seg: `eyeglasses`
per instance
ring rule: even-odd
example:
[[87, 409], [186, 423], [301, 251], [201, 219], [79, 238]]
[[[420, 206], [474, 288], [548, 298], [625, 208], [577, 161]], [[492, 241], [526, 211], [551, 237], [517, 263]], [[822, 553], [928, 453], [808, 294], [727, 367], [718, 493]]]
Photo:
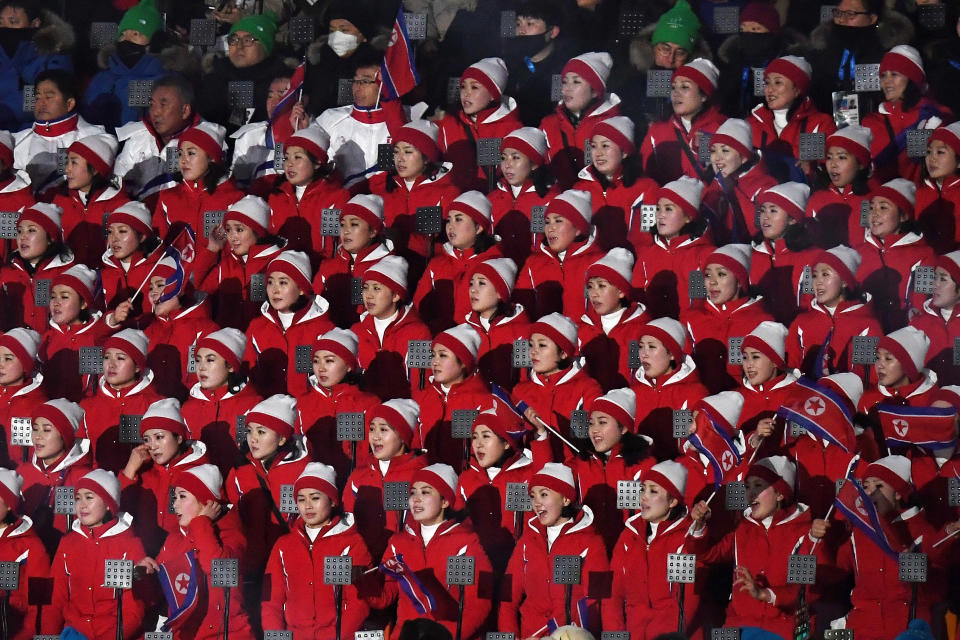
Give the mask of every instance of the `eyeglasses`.
[[376, 80], [367, 79], [359, 78], [352, 79], [352, 84], [357, 85], [364, 86], [368, 86], [372, 85], [377, 84]]
[[869, 15], [870, 12], [866, 11], [861, 11], [843, 10], [835, 8], [831, 10], [833, 18], [838, 19], [851, 19], [857, 16], [862, 15]]
[[254, 36], [250, 35], [244, 36], [239, 36], [234, 34], [227, 37], [227, 42], [230, 47], [245, 48], [253, 45], [257, 40]]

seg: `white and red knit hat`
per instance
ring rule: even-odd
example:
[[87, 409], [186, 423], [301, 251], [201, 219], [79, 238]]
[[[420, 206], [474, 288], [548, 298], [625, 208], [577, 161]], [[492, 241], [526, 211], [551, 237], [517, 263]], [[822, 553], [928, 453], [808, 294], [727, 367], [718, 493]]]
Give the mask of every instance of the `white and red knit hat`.
[[397, 433], [401, 440], [409, 449], [412, 445], [413, 437], [418, 425], [420, 410], [419, 404], [413, 400], [402, 398], [395, 398], [379, 404], [370, 411], [368, 418], [371, 422], [374, 418], [381, 418]]
[[750, 348], [755, 349], [770, 359], [778, 369], [782, 370], [786, 369], [785, 352], [785, 342], [789, 331], [783, 324], [771, 321], [763, 321], [744, 338], [741, 349]]
[[871, 162], [871, 154], [870, 149], [873, 138], [872, 132], [869, 128], [858, 125], [849, 125], [835, 132], [827, 137], [825, 145], [827, 150], [832, 147], [840, 147], [853, 155], [861, 167], [868, 167]]
[[363, 277], [363, 281], [374, 281], [385, 285], [402, 298], [406, 297], [407, 289], [408, 263], [403, 257], [392, 255], [386, 255], [373, 266], [367, 269]]
[[144, 413], [140, 423], [140, 430], [141, 436], [148, 430], [156, 429], [170, 432], [185, 439], [189, 438], [189, 431], [182, 416], [179, 402], [174, 398], [165, 398], [151, 403]]
[[838, 394], [846, 401], [851, 412], [855, 412], [863, 393], [863, 383], [861, 377], [856, 374], [847, 372], [843, 372], [822, 377], [816, 383]]
[[78, 404], [62, 398], [57, 398], [48, 401], [36, 407], [31, 415], [32, 419], [45, 418], [57, 429], [63, 441], [64, 449], [69, 449], [74, 444], [79, 426], [83, 420], [85, 412]]
[[629, 155], [633, 154], [636, 149], [634, 140], [635, 130], [635, 124], [628, 116], [613, 116], [600, 121], [595, 124], [590, 134], [591, 138], [595, 136], [601, 136], [605, 137], [617, 145], [624, 154]]
[[271, 210], [269, 204], [262, 198], [252, 195], [246, 195], [238, 201], [230, 205], [223, 219], [224, 224], [229, 221], [234, 221], [251, 228], [256, 236], [265, 236], [269, 227]]
[[336, 484], [336, 472], [333, 467], [319, 462], [310, 462], [306, 466], [301, 474], [296, 480], [294, 484], [294, 495], [295, 499], [301, 490], [308, 489], [312, 489], [320, 491], [328, 496], [332, 504], [337, 504], [339, 501], [339, 496]]
[[49, 203], [39, 202], [26, 207], [21, 213], [18, 224], [29, 221], [36, 223], [45, 230], [49, 238], [53, 241], [59, 240], [62, 236], [62, 228], [61, 223], [63, 210], [59, 205]]
[[358, 366], [357, 356], [358, 352], [358, 336], [352, 331], [339, 328], [335, 328], [327, 332], [318, 336], [313, 345], [312, 352], [315, 353], [322, 350], [331, 352], [345, 361], [349, 367], [354, 368]]
[[283, 394], [276, 394], [260, 402], [246, 413], [247, 424], [255, 423], [260, 424], [276, 432], [281, 438], [288, 438], [292, 436], [297, 414], [296, 409], [297, 404], [296, 399], [291, 396]]
[[308, 295], [313, 292], [311, 281], [313, 276], [309, 258], [304, 252], [288, 250], [282, 252], [270, 262], [267, 268], [267, 274], [278, 272], [288, 276], [294, 281], [304, 294]]
[[697, 58], [676, 69], [672, 75], [670, 80], [674, 80], [679, 77], [684, 77], [693, 81], [706, 96], [710, 97], [717, 90], [719, 79], [719, 71], [715, 64], [705, 58]]
[[788, 457], [776, 455], [760, 459], [750, 466], [747, 472], [747, 477], [758, 477], [764, 480], [769, 484], [789, 502], [793, 497], [796, 478], [796, 465]]
[[570, 359], [577, 354], [577, 325], [568, 318], [559, 313], [555, 312], [542, 317], [536, 322], [531, 325], [529, 330], [530, 334], [542, 334], [557, 344], [559, 350], [565, 353]]
[[177, 263], [171, 256], [164, 256], [157, 264], [156, 268], [151, 276], [151, 279], [159, 277], [166, 279], [175, 274], [177, 270]]
[[218, 163], [223, 159], [225, 149], [224, 144], [226, 133], [225, 128], [218, 124], [202, 120], [179, 135], [178, 147], [182, 149], [184, 143], [191, 143], [197, 146], [209, 156], [211, 162]]
[[75, 488], [77, 492], [85, 489], [91, 491], [103, 500], [108, 510], [115, 515], [119, 513], [119, 506], [121, 487], [120, 483], [115, 474], [110, 471], [103, 469], [94, 469], [86, 474], [78, 481]]
[[638, 333], [641, 337], [645, 335], [650, 336], [660, 341], [671, 356], [678, 367], [684, 360], [684, 351], [686, 343], [686, 331], [681, 323], [671, 318], [663, 317], [652, 320], [640, 329]]
[[0, 130], [0, 161], [2, 161], [7, 169], [11, 168], [13, 165], [13, 156], [14, 140], [12, 134], [8, 131], [4, 130]]
[[584, 234], [589, 233], [593, 217], [592, 198], [590, 192], [582, 190], [569, 189], [552, 199], [547, 206], [546, 215], [553, 213], [566, 219], [580, 232]]
[[235, 328], [224, 328], [197, 339], [195, 354], [201, 349], [210, 349], [223, 358], [226, 362], [235, 372], [239, 372], [247, 341], [246, 335]]
[[905, 76], [919, 88], [923, 87], [926, 77], [921, 57], [917, 49], [909, 45], [899, 45], [894, 47], [884, 55], [881, 61], [879, 71], [881, 75], [887, 71], [897, 72]]
[[433, 340], [432, 346], [441, 345], [450, 350], [460, 361], [469, 372], [473, 370], [477, 359], [482, 338], [476, 330], [469, 324], [463, 323], [439, 333]]
[[576, 501], [577, 492], [573, 473], [571, 469], [564, 464], [551, 462], [544, 464], [542, 468], [535, 474], [531, 478], [528, 485], [531, 490], [536, 487], [545, 487], [558, 493], [572, 502]]
[[836, 272], [844, 284], [851, 290], [856, 288], [859, 284], [856, 274], [863, 257], [856, 251], [844, 245], [839, 245], [828, 250], [822, 251], [811, 262], [811, 266], [822, 263], [827, 265]]
[[101, 176], [108, 177], [113, 174], [113, 167], [117, 152], [119, 148], [119, 143], [115, 137], [109, 134], [103, 133], [91, 135], [75, 141], [68, 147], [68, 152], [79, 155]]
[[415, 471], [411, 480], [411, 485], [415, 483], [420, 482], [427, 484], [435, 489], [446, 502], [451, 506], [455, 503], [456, 489], [458, 482], [458, 477], [453, 468], [449, 465], [441, 463], [435, 463]]
[[381, 231], [384, 226], [384, 202], [381, 196], [369, 194], [359, 194], [352, 197], [343, 208], [341, 212], [341, 221], [344, 216], [351, 215], [359, 218], [363, 220], [373, 229], [377, 232]]
[[142, 371], [146, 368], [147, 360], [147, 353], [149, 349], [149, 339], [144, 332], [136, 329], [128, 328], [120, 331], [110, 336], [104, 343], [104, 349], [117, 349], [128, 355], [132, 359], [139, 370]]
[[447, 217], [454, 211], [459, 211], [469, 216], [484, 232], [489, 233], [492, 225], [492, 204], [486, 195], [476, 190], [471, 190], [463, 193], [454, 199], [447, 207]]
[[687, 468], [681, 463], [670, 460], [666, 460], [655, 465], [648, 471], [642, 475], [642, 481], [654, 483], [660, 486], [671, 496], [682, 502], [685, 496], [686, 483], [688, 474]]
[[589, 408], [590, 413], [597, 411], [608, 414], [622, 426], [633, 432], [636, 412], [636, 393], [630, 388], [612, 389], [605, 394], [593, 400]]
[[749, 286], [749, 272], [751, 263], [752, 247], [748, 244], [728, 244], [717, 249], [704, 261], [704, 265], [717, 264], [729, 270], [737, 280], [741, 291], [746, 291]]
[[657, 200], [665, 199], [675, 204], [692, 220], [700, 216], [699, 211], [704, 186], [701, 181], [687, 176], [683, 176], [678, 179], [670, 182], [660, 188], [657, 194]]
[[873, 198], [883, 198], [888, 200], [894, 204], [900, 211], [912, 219], [914, 215], [914, 210], [916, 199], [916, 184], [909, 180], [902, 178], [895, 178], [874, 189], [872, 193]]
[[6, 505], [9, 510], [16, 512], [20, 504], [21, 498], [21, 492], [23, 484], [23, 479], [16, 471], [7, 469], [0, 469], [0, 497]]
[[727, 433], [731, 435], [735, 433], [745, 400], [741, 394], [733, 391], [724, 391], [717, 394], [705, 397], [696, 406], [696, 410], [705, 412], [721, 427], [725, 429]]
[[621, 247], [615, 247], [599, 260], [590, 265], [587, 269], [585, 275], [585, 282], [595, 277], [605, 279], [622, 293], [629, 297], [631, 290], [631, 282], [634, 263], [634, 257], [630, 252]]
[[805, 219], [805, 209], [810, 193], [810, 189], [808, 185], [795, 182], [786, 182], [771, 187], [761, 192], [757, 197], [757, 204], [773, 204], [784, 210], [788, 216], [800, 223]]
[[19, 361], [24, 371], [25, 375], [29, 377], [35, 366], [38, 351], [41, 340], [40, 334], [29, 328], [18, 327], [0, 335], [0, 346], [8, 349]]
[[525, 430], [524, 420], [504, 403], [494, 400], [494, 406], [479, 413], [471, 428], [471, 432], [482, 426], [488, 428], [504, 441], [515, 447], [519, 445]]
[[393, 139], [393, 143], [405, 142], [411, 145], [421, 152], [429, 162], [438, 162], [441, 157], [441, 151], [439, 145], [439, 128], [435, 123], [422, 119], [412, 121], [402, 126], [397, 132]]
[[928, 146], [935, 141], [939, 141], [952, 149], [956, 155], [960, 155], [960, 122], [955, 122], [948, 125], [942, 125], [935, 129], [928, 140]]
[[98, 276], [96, 272], [85, 265], [80, 264], [76, 264], [67, 270], [58, 274], [52, 279], [51, 288], [61, 285], [66, 286], [74, 290], [86, 303], [87, 307], [93, 307], [98, 290], [97, 284]]
[[482, 59], [468, 67], [461, 76], [461, 81], [468, 79], [474, 79], [487, 89], [494, 101], [500, 101], [508, 81], [508, 72], [505, 62], [500, 57], [490, 57]]
[[948, 273], [955, 283], [960, 284], [960, 249], [937, 257], [936, 262], [936, 266], [943, 269]]
[[172, 485], [185, 490], [194, 496], [202, 506], [210, 501], [218, 502], [222, 501], [222, 492], [223, 478], [218, 468], [212, 464], [202, 464], [180, 471], [173, 476]]
[[304, 149], [317, 160], [318, 163], [325, 164], [329, 161], [328, 152], [330, 141], [329, 135], [320, 126], [309, 126], [294, 133], [288, 137], [285, 145], [285, 149], [296, 146]]
[[754, 148], [752, 140], [752, 131], [750, 126], [745, 120], [734, 118], [730, 118], [725, 121], [717, 130], [710, 139], [710, 146], [721, 144], [730, 147], [739, 153], [744, 160], [748, 159], [754, 154]]
[[152, 214], [148, 207], [139, 201], [131, 201], [122, 205], [110, 213], [107, 219], [107, 226], [117, 223], [124, 224], [144, 236], [153, 234], [152, 225]]
[[591, 87], [597, 96], [603, 96], [606, 90], [606, 83], [611, 71], [613, 60], [609, 53], [603, 52], [587, 52], [571, 59], [562, 67], [561, 75], [564, 76], [569, 73], [574, 73], [582, 77]]
[[794, 84], [800, 95], [806, 94], [811, 82], [812, 72], [812, 67], [804, 57], [789, 55], [774, 59], [768, 64], [764, 71], [765, 80], [769, 74], [774, 73], [780, 74], [788, 79]]
[[538, 166], [544, 163], [547, 151], [547, 141], [545, 133], [541, 129], [532, 127], [520, 127], [504, 137], [501, 143], [501, 150], [514, 149], [527, 156], [533, 166]]
[[509, 301], [514, 287], [518, 268], [515, 262], [509, 258], [494, 258], [479, 263], [472, 271], [470, 275], [479, 274], [487, 278], [491, 283], [497, 292], [501, 300], [505, 302]]
[[892, 488], [903, 500], [913, 493], [912, 478], [912, 464], [910, 459], [901, 455], [890, 455], [873, 462], [866, 467], [862, 478], [874, 477], [881, 480]]
[[918, 379], [924, 369], [925, 360], [930, 344], [930, 340], [926, 333], [912, 326], [908, 326], [892, 332], [880, 338], [877, 345], [878, 349], [884, 349], [890, 352], [900, 363], [906, 376], [912, 381]]

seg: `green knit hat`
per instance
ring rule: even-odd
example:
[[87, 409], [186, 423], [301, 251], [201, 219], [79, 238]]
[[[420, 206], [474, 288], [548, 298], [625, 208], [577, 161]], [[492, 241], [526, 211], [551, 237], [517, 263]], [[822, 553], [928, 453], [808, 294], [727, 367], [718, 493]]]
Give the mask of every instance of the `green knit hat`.
[[678, 0], [674, 7], [662, 14], [653, 33], [651, 43], [655, 45], [665, 42], [675, 44], [686, 50], [691, 51], [698, 35], [700, 27], [700, 21], [686, 0]]
[[240, 31], [244, 31], [249, 33], [261, 43], [268, 56], [272, 53], [275, 42], [275, 36], [277, 29], [277, 17], [271, 12], [267, 11], [262, 14], [257, 14], [245, 16], [237, 21], [230, 30], [230, 34]]
[[126, 11], [118, 25], [117, 39], [121, 37], [124, 31], [129, 30], [137, 31], [145, 36], [149, 39], [161, 28], [162, 24], [161, 16], [155, 5], [155, 0], [142, 0], [139, 4]]

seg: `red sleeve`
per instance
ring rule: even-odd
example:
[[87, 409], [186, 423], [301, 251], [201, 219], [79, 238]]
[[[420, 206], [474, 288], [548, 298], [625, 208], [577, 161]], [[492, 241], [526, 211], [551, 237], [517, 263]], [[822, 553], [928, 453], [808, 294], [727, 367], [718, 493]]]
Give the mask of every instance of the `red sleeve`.
[[12, 636], [29, 637], [37, 633], [38, 613], [40, 609], [37, 603], [40, 592], [44, 591], [43, 584], [50, 575], [50, 562], [46, 551], [39, 539], [33, 539], [28, 546], [28, 554], [27, 561], [21, 567], [19, 589], [10, 595], [10, 605], [24, 614], [22, 630], [19, 634], [11, 633]]
[[68, 579], [65, 568], [64, 547], [70, 545], [63, 545], [68, 538], [64, 537], [57, 551], [52, 564], [53, 591], [50, 605], [46, 609], [41, 619], [41, 634], [58, 635], [63, 630], [64, 622], [63, 612], [67, 604], [69, 597]]
[[610, 565], [612, 570], [612, 576], [611, 595], [609, 601], [602, 609], [602, 620], [604, 629], [626, 629], [624, 612], [626, 593], [625, 583], [628, 579], [625, 574], [627, 569], [627, 551], [626, 546], [634, 536], [633, 532], [626, 528], [621, 533], [615, 545]]
[[280, 557], [279, 548], [286, 535], [277, 540], [272, 549], [267, 563], [265, 585], [269, 585], [269, 591], [263, 594], [262, 610], [262, 623], [264, 629], [277, 630], [286, 630], [286, 624], [283, 612], [287, 597], [284, 574]]
[[519, 609], [523, 594], [523, 556], [525, 543], [522, 539], [515, 548], [509, 562], [500, 595], [501, 599], [498, 614], [498, 631], [518, 635], [520, 631], [519, 618]]

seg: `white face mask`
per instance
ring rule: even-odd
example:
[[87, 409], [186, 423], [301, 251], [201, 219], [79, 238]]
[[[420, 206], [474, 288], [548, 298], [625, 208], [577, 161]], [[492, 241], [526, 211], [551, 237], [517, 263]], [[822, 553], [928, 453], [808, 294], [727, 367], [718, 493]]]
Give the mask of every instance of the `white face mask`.
[[332, 31], [328, 37], [328, 44], [339, 58], [356, 50], [359, 44], [359, 40], [356, 35], [348, 34], [341, 31]]

